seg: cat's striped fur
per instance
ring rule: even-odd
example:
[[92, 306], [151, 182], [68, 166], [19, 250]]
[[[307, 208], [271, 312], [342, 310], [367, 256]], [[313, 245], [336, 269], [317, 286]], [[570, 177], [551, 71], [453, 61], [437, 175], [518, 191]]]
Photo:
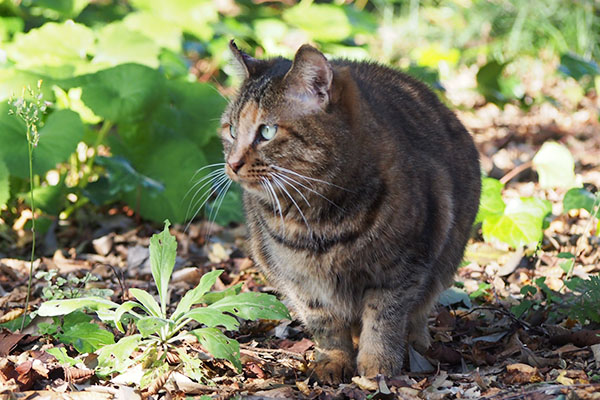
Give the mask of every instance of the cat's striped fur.
[[[326, 59], [318, 50], [306, 45], [299, 49], [293, 62], [282, 58], [257, 60], [240, 51], [232, 42], [232, 51], [247, 75], [239, 92], [222, 117], [222, 134], [228, 176], [242, 185], [252, 256], [316, 339], [320, 354], [315, 370], [320, 379], [329, 383], [347, 379], [355, 372], [368, 376], [397, 374], [402, 366], [407, 339], [421, 349], [429, 347], [427, 317], [440, 292], [450, 284], [463, 253], [478, 206], [480, 190], [479, 157], [469, 134], [457, 119], [426, 86], [395, 70], [373, 63]], [[261, 125], [277, 126], [274, 138], [265, 141], [260, 132]]]

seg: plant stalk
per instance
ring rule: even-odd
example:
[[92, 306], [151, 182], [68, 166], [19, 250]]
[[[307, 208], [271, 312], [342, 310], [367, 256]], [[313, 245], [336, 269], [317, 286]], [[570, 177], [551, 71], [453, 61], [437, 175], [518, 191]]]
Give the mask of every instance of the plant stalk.
[[31, 209], [32, 215], [32, 245], [30, 261], [30, 267], [25, 306], [20, 330], [22, 331], [25, 325], [25, 321], [27, 317], [30, 298], [33, 274], [36, 241], [35, 220], [35, 207], [33, 189], [34, 184], [33, 177], [33, 140], [31, 137], [31, 129], [29, 125], [27, 127], [28, 157], [29, 161], [30, 194]]

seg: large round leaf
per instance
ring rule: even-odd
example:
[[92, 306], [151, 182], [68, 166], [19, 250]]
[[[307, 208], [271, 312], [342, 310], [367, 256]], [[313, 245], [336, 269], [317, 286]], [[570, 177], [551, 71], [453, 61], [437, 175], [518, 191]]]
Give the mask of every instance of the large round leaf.
[[82, 100], [96, 115], [113, 122], [132, 122], [142, 120], [152, 113], [158, 103], [162, 100], [164, 91], [164, 77], [157, 71], [139, 64], [124, 64], [81, 77], [71, 80], [69, 87], [82, 86]]
[[145, 65], [154, 68], [158, 67], [159, 63], [158, 57], [160, 50], [160, 46], [153, 40], [138, 31], [131, 30], [123, 22], [116, 22], [107, 25], [100, 30], [98, 34], [98, 42], [96, 50], [96, 54], [93, 60], [94, 63], [107, 64], [111, 66], [130, 62]]
[[[45, 124], [40, 130], [40, 139], [37, 147], [33, 149], [33, 166], [35, 174], [42, 174], [53, 168], [59, 163], [66, 161], [75, 150], [78, 143], [83, 138], [83, 125], [78, 114], [69, 110], [60, 110], [52, 113], [47, 119]], [[26, 133], [26, 126], [20, 118], [14, 115], [8, 115], [8, 105], [0, 105], [0, 144], [0, 158], [4, 160], [11, 174], [26, 179], [29, 175], [29, 166]]]
[[163, 184], [165, 189], [163, 192], [157, 193], [142, 187], [137, 190], [125, 194], [125, 199], [132, 208], [139, 211], [143, 217], [157, 221], [168, 219], [176, 223], [181, 223], [185, 220], [189, 199], [189, 195], [186, 199], [186, 194], [192, 185], [191, 180], [197, 170], [206, 164], [206, 160], [200, 149], [191, 141], [183, 137], [175, 138], [168, 140], [159, 145], [145, 147], [145, 153], [143, 158], [139, 158], [134, 164], [135, 168], [143, 174]]

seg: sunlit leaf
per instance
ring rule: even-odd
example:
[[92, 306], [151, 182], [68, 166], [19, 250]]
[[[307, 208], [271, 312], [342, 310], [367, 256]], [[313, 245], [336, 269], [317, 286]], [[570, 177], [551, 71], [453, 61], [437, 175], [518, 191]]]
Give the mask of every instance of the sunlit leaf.
[[116, 309], [119, 305], [109, 300], [98, 297], [89, 297], [85, 298], [80, 298], [60, 300], [51, 300], [43, 303], [38, 310], [38, 315], [43, 316], [55, 316], [68, 314], [78, 309], [87, 308], [93, 310], [97, 310]]
[[173, 314], [173, 319], [178, 320], [182, 315], [190, 310], [192, 305], [199, 303], [206, 292], [208, 292], [215, 283], [217, 278], [222, 274], [223, 270], [214, 270], [203, 275], [198, 284], [194, 289], [188, 291], [179, 302], [175, 311]]
[[288, 9], [283, 12], [283, 19], [290, 24], [297, 26], [309, 34], [313, 40], [330, 41], [341, 41], [347, 38], [352, 32], [352, 27], [348, 18], [342, 7], [334, 4], [319, 4], [302, 2]]
[[104, 65], [112, 66], [127, 63], [135, 63], [154, 68], [158, 67], [159, 63], [158, 59], [160, 47], [156, 42], [140, 32], [129, 29], [123, 22], [114, 22], [103, 27], [98, 33], [98, 43], [96, 48], [96, 52], [93, 62]]
[[155, 334], [172, 324], [172, 322], [166, 319], [152, 316], [144, 317], [136, 321], [136, 326], [140, 333], [145, 337]]
[[264, 319], [277, 319], [290, 318], [288, 310], [275, 296], [263, 293], [245, 292], [232, 296], [226, 297], [208, 306], [210, 308], [231, 313], [245, 319], [253, 320], [261, 318]]
[[158, 290], [163, 318], [166, 314], [166, 307], [168, 303], [168, 284], [175, 264], [177, 245], [175, 238], [170, 234], [169, 230], [170, 222], [167, 220], [161, 233], [155, 234], [150, 238], [150, 258], [152, 274], [153, 278]]
[[572, 188], [575, 184], [574, 160], [569, 150], [564, 145], [554, 142], [545, 142], [537, 153], [533, 159], [533, 165], [538, 173], [539, 177], [540, 186], [544, 188]]
[[496, 179], [485, 177], [482, 181], [481, 195], [479, 209], [475, 222], [475, 223], [482, 222], [487, 216], [494, 215], [500, 215], [503, 213], [506, 206], [502, 196], [502, 190], [505, 185]]
[[183, 318], [190, 318], [209, 327], [222, 326], [229, 330], [236, 330], [239, 326], [239, 322], [235, 318], [221, 312], [221, 311], [206, 307], [198, 307], [200, 308], [195, 308], [187, 312], [183, 315]]
[[44, 351], [55, 357], [60, 364], [74, 366], [79, 363], [79, 361], [69, 356], [68, 355], [64, 347], [52, 347]]
[[242, 367], [239, 357], [239, 343], [235, 340], [229, 338], [216, 328], [202, 328], [200, 329], [196, 329], [190, 332], [192, 334], [197, 337], [200, 342], [214, 357], [229, 360], [240, 372]]
[[131, 354], [136, 350], [142, 340], [142, 336], [138, 334], [122, 337], [117, 343], [110, 345], [106, 345], [97, 351], [98, 357], [98, 366], [97, 373], [102, 376], [105, 376], [113, 372], [123, 372], [134, 362], [130, 358]]
[[158, 317], [164, 316], [159, 305], [156, 301], [150, 294], [143, 290], [135, 288], [130, 288], [129, 291], [141, 304], [144, 308], [147, 313], [153, 316]]

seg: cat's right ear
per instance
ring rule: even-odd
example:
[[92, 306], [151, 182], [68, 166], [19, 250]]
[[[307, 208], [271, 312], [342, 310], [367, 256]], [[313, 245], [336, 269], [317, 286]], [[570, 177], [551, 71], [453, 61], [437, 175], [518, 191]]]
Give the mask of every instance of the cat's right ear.
[[238, 48], [233, 39], [229, 43], [229, 47], [239, 67], [241, 68], [245, 75], [245, 78], [255, 75], [263, 61], [255, 59]]

